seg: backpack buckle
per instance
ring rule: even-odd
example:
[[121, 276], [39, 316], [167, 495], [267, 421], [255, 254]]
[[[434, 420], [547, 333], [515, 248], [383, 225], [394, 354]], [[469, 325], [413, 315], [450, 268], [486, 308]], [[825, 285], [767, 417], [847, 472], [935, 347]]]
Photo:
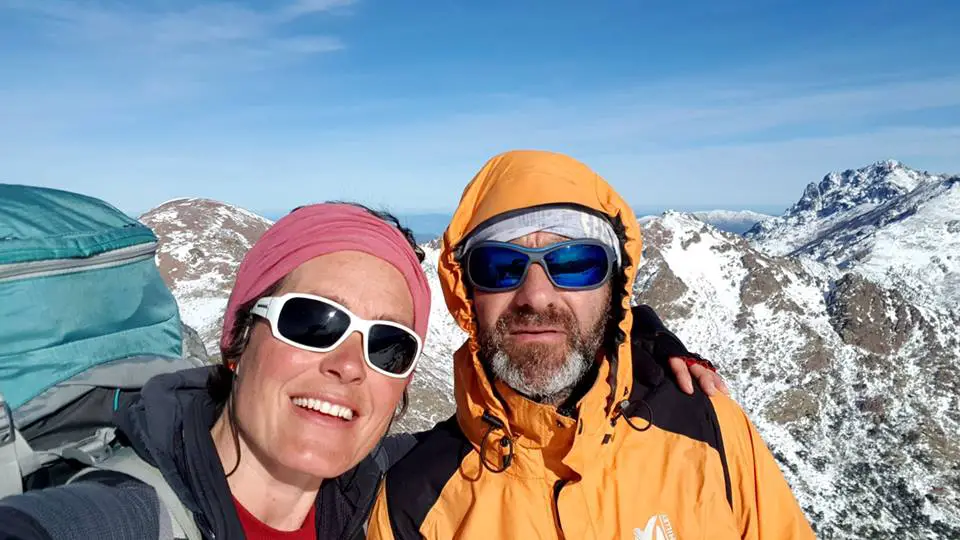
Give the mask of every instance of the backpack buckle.
[[12, 412], [8, 404], [0, 392], [0, 448], [14, 443], [16, 439], [16, 432]]
[[115, 434], [115, 428], [111, 427], [105, 427], [97, 430], [95, 434], [76, 446], [64, 448], [59, 452], [60, 457], [78, 461], [88, 466], [95, 466], [113, 455], [113, 449], [110, 443], [114, 440]]
[[23, 471], [19, 458], [18, 443], [23, 444], [18, 438], [12, 411], [0, 392], [0, 498], [11, 495], [22, 493], [23, 489]]

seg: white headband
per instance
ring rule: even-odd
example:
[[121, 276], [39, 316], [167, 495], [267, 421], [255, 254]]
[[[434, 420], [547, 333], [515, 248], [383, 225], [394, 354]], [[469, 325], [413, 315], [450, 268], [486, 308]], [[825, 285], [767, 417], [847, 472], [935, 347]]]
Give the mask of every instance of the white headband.
[[463, 253], [467, 252], [472, 246], [485, 241], [509, 242], [526, 235], [538, 232], [547, 232], [573, 239], [587, 238], [602, 242], [615, 251], [618, 268], [622, 260], [619, 240], [611, 224], [601, 217], [591, 213], [570, 208], [542, 208], [529, 210], [495, 222], [474, 231], [468, 238], [464, 245]]

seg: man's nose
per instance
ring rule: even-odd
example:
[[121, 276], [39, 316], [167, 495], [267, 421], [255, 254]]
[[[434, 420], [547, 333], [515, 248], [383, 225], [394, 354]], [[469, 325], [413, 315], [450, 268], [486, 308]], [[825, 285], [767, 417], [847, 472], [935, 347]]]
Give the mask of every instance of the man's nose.
[[531, 308], [535, 311], [540, 311], [545, 309], [555, 303], [557, 292], [553, 284], [540, 264], [531, 264], [531, 265], [523, 282], [518, 289], [513, 302], [519, 306], [525, 306]]

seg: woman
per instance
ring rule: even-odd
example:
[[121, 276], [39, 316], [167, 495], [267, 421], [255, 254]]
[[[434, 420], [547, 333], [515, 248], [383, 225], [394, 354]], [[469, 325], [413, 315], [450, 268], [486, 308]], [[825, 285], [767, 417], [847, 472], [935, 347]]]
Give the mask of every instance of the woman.
[[[120, 407], [116, 419], [119, 431], [143, 460], [157, 468], [198, 529], [205, 538], [351, 538], [362, 533], [363, 520], [385, 462], [375, 448], [401, 407], [426, 334], [430, 304], [430, 289], [420, 265], [422, 255], [409, 232], [391, 218], [351, 204], [320, 204], [299, 208], [276, 223], [259, 239], [243, 260], [226, 310], [221, 348], [224, 365], [154, 377], [133, 402]], [[172, 525], [151, 486], [113, 471], [97, 471], [72, 484], [6, 499], [0, 507], [1, 538], [168, 538]]]
[[[430, 290], [420, 264], [424, 256], [411, 235], [392, 217], [353, 204], [330, 203], [301, 207], [274, 224], [245, 256], [226, 310], [220, 347], [224, 364], [154, 377], [131, 402], [119, 404], [115, 420], [122, 439], [159, 474], [145, 482], [119, 471], [131, 469], [96, 470], [67, 485], [0, 500], [0, 539], [123, 538], [174, 538], [174, 529], [191, 538], [233, 539], [238, 538], [359, 538], [383, 472], [413, 444], [413, 436], [393, 436], [380, 443], [395, 416], [406, 408], [406, 390], [422, 350], [430, 307]], [[673, 363], [674, 371], [690, 380], [685, 364]], [[712, 378], [698, 377], [703, 388], [715, 384]]]

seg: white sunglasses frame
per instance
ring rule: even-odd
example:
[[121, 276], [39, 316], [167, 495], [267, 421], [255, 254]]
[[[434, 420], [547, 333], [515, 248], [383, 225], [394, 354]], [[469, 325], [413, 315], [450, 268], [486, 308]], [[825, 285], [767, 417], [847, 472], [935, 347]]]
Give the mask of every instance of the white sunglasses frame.
[[[267, 320], [274, 338], [293, 347], [312, 352], [329, 352], [336, 349], [355, 332], [360, 332], [363, 341], [362, 350], [364, 362], [369, 368], [378, 373], [391, 378], [402, 379], [408, 377], [418, 365], [423, 349], [423, 344], [419, 335], [412, 329], [402, 324], [386, 320], [367, 320], [358, 316], [344, 306], [326, 297], [303, 293], [292, 292], [279, 296], [260, 297], [251, 309], [251, 313]], [[282, 309], [289, 299], [300, 298], [318, 301], [331, 305], [347, 314], [350, 320], [348, 328], [338, 340], [329, 347], [322, 348], [312, 347], [297, 343], [281, 335], [278, 329], [278, 320]], [[369, 332], [373, 325], [384, 325], [394, 327], [405, 331], [414, 338], [417, 345], [415, 356], [407, 370], [400, 374], [390, 373], [374, 365], [368, 356]]]

